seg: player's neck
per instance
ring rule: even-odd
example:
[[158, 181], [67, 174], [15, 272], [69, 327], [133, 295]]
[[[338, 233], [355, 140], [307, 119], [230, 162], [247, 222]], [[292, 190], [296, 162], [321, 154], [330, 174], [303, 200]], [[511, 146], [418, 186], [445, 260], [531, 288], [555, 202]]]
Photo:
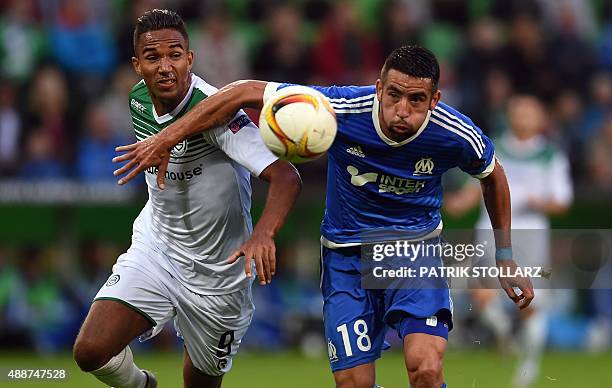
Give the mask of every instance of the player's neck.
[[156, 115], [158, 116], [162, 116], [171, 112], [183, 101], [189, 91], [189, 87], [188, 87], [181, 93], [180, 93], [178, 97], [170, 100], [162, 99], [151, 96]]

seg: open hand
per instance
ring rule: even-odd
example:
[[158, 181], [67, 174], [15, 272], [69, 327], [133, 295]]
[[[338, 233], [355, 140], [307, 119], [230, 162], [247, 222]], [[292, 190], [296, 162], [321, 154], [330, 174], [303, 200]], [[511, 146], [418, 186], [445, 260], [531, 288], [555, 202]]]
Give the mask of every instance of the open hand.
[[170, 150], [173, 145], [169, 145], [163, 136], [156, 134], [144, 140], [128, 145], [116, 147], [114, 151], [121, 152], [125, 152], [125, 154], [115, 157], [112, 161], [116, 163], [125, 161], [129, 161], [120, 168], [114, 171], [114, 175], [117, 176], [127, 173], [123, 178], [119, 179], [118, 184], [123, 185], [130, 181], [140, 173], [151, 167], [158, 167], [157, 176], [157, 184], [160, 189], [165, 189], [165, 175], [170, 157]]
[[247, 277], [252, 277], [252, 260], [255, 260], [256, 269], [260, 284], [265, 285], [270, 283], [272, 277], [275, 273], [276, 267], [276, 247], [273, 239], [265, 234], [254, 232], [252, 236], [227, 258], [229, 263], [235, 263], [241, 256], [245, 256], [245, 270]]

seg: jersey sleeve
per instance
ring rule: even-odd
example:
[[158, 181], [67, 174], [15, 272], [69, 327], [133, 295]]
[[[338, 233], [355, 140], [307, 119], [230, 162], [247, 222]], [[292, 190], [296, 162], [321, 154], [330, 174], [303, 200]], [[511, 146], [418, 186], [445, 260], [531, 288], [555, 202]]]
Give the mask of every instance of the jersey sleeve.
[[462, 145], [462, 150], [458, 165], [465, 172], [478, 179], [482, 179], [488, 176], [494, 170], [496, 161], [493, 143], [472, 121], [462, 122], [463, 127], [456, 132], [460, 135], [460, 141]]
[[264, 169], [278, 159], [265, 145], [260, 135], [259, 130], [241, 109], [226, 126], [217, 128], [207, 133], [211, 142], [218, 147], [233, 160], [245, 167], [255, 176], [259, 176]]
[[[328, 86], [302, 85], [309, 87], [318, 91], [328, 98], [332, 105], [339, 105], [338, 107], [346, 109], [350, 105], [351, 108], [355, 107], [359, 107], [359, 104], [363, 106], [372, 105], [373, 96], [375, 93], [375, 88], [372, 86]], [[275, 91], [290, 86], [294, 86], [297, 84], [269, 82], [266, 86], [264, 93], [263, 100], [264, 104]]]

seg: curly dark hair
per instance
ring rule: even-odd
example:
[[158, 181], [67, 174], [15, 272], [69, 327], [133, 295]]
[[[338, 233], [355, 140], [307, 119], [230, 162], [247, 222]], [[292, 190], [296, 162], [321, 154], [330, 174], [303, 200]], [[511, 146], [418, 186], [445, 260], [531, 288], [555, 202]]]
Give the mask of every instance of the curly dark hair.
[[134, 39], [133, 37], [134, 50], [136, 53], [136, 48], [139, 36], [144, 33], [164, 29], [173, 29], [181, 33], [188, 45], [189, 40], [185, 25], [180, 15], [174, 11], [165, 9], [153, 9], [147, 11], [137, 19], [134, 31]]
[[410, 76], [420, 78], [427, 78], [432, 80], [432, 87], [433, 91], [437, 91], [440, 75], [440, 69], [438, 61], [434, 54], [429, 50], [423, 47], [416, 45], [410, 45], [408, 46], [403, 46], [394, 50], [387, 58], [381, 72], [381, 81], [385, 81], [389, 70], [393, 69]]

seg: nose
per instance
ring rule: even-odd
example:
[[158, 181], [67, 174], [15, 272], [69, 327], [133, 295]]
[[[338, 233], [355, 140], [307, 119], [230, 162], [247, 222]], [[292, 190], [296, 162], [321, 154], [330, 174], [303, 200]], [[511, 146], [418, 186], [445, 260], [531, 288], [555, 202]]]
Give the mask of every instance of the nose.
[[165, 57], [162, 57], [160, 60], [160, 64], [159, 71], [162, 72], [170, 72], [172, 69], [171, 63], [169, 59]]
[[397, 116], [401, 119], [404, 119], [410, 116], [410, 112], [409, 105], [407, 99], [402, 98], [398, 103], [396, 112]]

